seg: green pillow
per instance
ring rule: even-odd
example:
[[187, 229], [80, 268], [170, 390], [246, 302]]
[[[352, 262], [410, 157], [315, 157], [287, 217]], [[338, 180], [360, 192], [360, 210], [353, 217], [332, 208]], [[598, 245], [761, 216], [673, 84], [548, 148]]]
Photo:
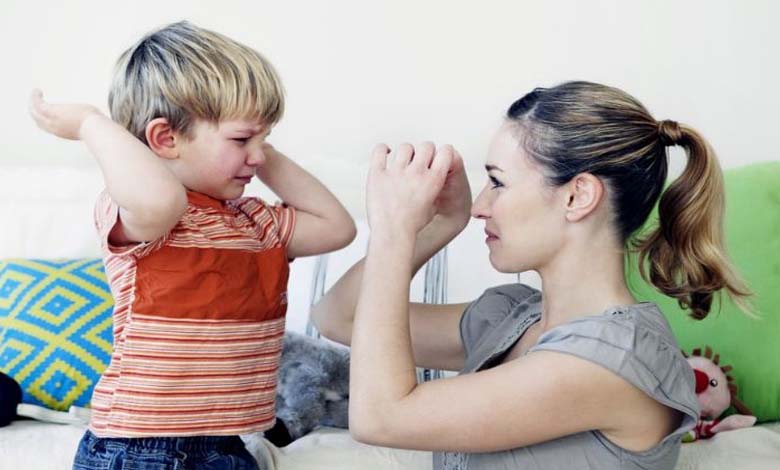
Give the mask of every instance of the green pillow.
[[23, 390], [22, 402], [44, 406], [57, 410], [67, 410], [71, 405], [82, 406], [89, 405], [94, 387], [100, 375], [109, 362], [112, 349], [112, 317], [113, 301], [100, 258], [59, 261], [8, 259], [0, 261], [0, 370], [16, 380]]
[[672, 298], [664, 296], [642, 280], [633, 256], [627, 275], [629, 285], [638, 299], [656, 302], [665, 314], [683, 350], [690, 352], [693, 348], [709, 346], [722, 357], [719, 363], [733, 365], [732, 375], [738, 388], [737, 397], [762, 421], [780, 420], [780, 162], [764, 162], [724, 172], [726, 196], [725, 233], [729, 256], [755, 296], [752, 300], [754, 311], [761, 319], [753, 319], [745, 315], [723, 294], [720, 301], [713, 302], [713, 307], [706, 319], [699, 321], [691, 319]]

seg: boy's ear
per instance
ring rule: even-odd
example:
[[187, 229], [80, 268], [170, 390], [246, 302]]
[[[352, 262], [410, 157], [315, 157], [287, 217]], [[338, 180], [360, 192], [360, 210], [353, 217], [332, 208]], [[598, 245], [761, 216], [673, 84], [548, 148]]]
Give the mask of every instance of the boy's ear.
[[179, 154], [177, 147], [177, 141], [178, 137], [170, 125], [167, 119], [161, 117], [151, 120], [146, 126], [145, 135], [148, 145], [153, 152], [160, 157], [168, 159], [174, 159], [178, 158]]
[[582, 173], [575, 176], [567, 185], [565, 194], [567, 198], [566, 211], [566, 219], [571, 222], [576, 222], [583, 219], [597, 208], [604, 196], [605, 190], [604, 185], [601, 179], [589, 173]]

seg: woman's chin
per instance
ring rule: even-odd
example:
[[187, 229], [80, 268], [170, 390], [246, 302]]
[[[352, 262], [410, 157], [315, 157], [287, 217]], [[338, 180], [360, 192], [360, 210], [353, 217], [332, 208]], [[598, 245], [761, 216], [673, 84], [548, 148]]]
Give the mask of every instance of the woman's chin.
[[506, 273], [510, 272], [502, 262], [503, 260], [497, 256], [491, 251], [489, 258], [491, 264], [493, 268], [497, 271], [502, 273]]
[[491, 251], [489, 258], [491, 264], [493, 268], [497, 271], [501, 273], [514, 274], [533, 269], [526, 266], [522, 263], [513, 262], [504, 258], [498, 256], [493, 252]]

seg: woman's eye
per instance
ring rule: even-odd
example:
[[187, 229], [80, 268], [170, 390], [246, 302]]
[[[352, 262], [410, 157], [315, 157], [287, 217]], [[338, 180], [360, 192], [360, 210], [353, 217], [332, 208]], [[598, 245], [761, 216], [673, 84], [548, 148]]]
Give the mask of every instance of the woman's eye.
[[503, 187], [503, 184], [494, 177], [493, 176], [489, 176], [489, 180], [493, 189], [501, 187]]

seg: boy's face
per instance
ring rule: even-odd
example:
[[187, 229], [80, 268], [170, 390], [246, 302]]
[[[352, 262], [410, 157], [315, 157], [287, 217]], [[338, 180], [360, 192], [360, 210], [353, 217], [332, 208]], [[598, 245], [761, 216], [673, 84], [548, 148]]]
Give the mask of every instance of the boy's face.
[[271, 127], [261, 125], [256, 122], [245, 120], [237, 120], [223, 121], [217, 124], [198, 119], [192, 126], [191, 139], [179, 138], [177, 144], [179, 158], [171, 161], [169, 166], [186, 188], [203, 193], [217, 199], [226, 200], [236, 199], [242, 195], [245, 187], [256, 173], [256, 169], [265, 162], [266, 157], [263, 150], [263, 145]]

